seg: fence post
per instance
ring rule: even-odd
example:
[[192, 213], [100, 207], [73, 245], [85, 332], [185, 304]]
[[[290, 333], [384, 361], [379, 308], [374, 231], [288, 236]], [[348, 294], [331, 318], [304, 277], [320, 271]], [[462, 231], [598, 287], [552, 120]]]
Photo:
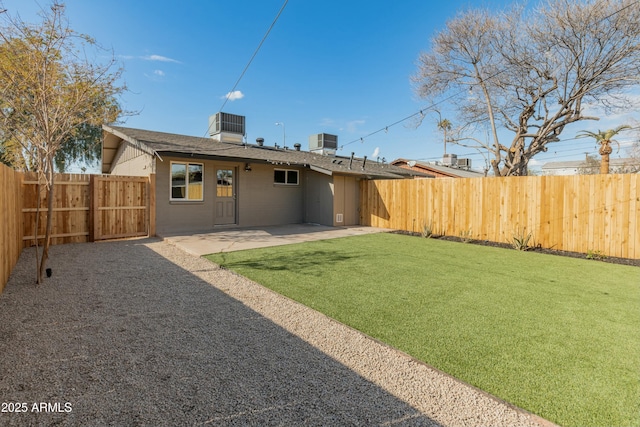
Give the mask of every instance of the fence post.
[[90, 208], [92, 218], [91, 223], [91, 233], [90, 237], [92, 242], [100, 238], [102, 234], [101, 225], [101, 215], [99, 211], [100, 201], [99, 189], [100, 185], [100, 176], [96, 175], [92, 175], [91, 178], [91, 210]]
[[88, 227], [89, 229], [88, 242], [95, 242], [94, 229], [94, 224], [96, 213], [94, 207], [94, 202], [95, 192], [94, 183], [95, 175], [91, 173], [89, 181], [89, 202]]
[[150, 174], [147, 187], [148, 194], [147, 198], [148, 202], [147, 204], [148, 232], [149, 237], [154, 237], [156, 234], [156, 196], [155, 192], [156, 186], [156, 174]]

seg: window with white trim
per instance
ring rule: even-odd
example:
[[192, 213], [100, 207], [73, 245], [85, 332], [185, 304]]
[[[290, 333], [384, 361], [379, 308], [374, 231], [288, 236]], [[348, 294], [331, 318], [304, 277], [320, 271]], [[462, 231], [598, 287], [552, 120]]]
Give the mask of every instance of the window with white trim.
[[298, 185], [299, 181], [299, 170], [281, 169], [274, 169], [274, 184], [291, 185]]
[[203, 201], [203, 176], [204, 166], [200, 163], [171, 162], [171, 187], [170, 200], [175, 201]]

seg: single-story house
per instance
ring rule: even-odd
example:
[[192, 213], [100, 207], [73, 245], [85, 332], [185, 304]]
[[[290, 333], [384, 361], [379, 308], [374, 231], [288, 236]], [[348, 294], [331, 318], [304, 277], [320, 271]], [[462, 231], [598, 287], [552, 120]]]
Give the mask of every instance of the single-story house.
[[450, 166], [442, 164], [437, 164], [399, 158], [391, 162], [391, 165], [397, 166], [414, 172], [418, 172], [435, 176], [435, 178], [470, 178], [483, 177], [486, 176], [482, 173], [474, 171], [466, 167], [454, 166]]
[[[314, 152], [301, 150], [300, 144], [296, 144], [294, 149], [265, 145], [260, 137], [252, 145], [233, 135], [228, 138], [223, 133], [214, 134], [212, 138], [188, 136], [115, 126], [104, 125], [103, 133], [102, 173], [126, 176], [156, 176], [156, 229], [158, 234], [180, 232], [200, 231], [228, 225], [244, 227], [312, 223], [333, 226], [359, 225], [359, 181], [365, 179], [404, 179], [425, 175], [392, 165], [351, 157], [335, 156], [335, 150], [322, 150], [322, 143], [315, 145], [316, 135], [310, 138], [310, 145], [321, 149]], [[317, 134], [320, 141], [326, 134]]]

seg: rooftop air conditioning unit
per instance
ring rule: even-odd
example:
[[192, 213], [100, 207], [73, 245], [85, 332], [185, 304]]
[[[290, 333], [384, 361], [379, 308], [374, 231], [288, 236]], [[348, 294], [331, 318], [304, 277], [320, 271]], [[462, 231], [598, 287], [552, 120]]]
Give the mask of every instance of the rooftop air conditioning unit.
[[242, 143], [245, 135], [245, 117], [237, 115], [221, 112], [209, 117], [209, 133], [212, 139], [222, 142]]
[[309, 147], [311, 152], [318, 153], [325, 155], [335, 155], [336, 151], [338, 147], [338, 139], [337, 135], [334, 135], [323, 133], [309, 136]]
[[443, 165], [448, 166], [456, 166], [457, 164], [457, 155], [455, 154], [444, 154], [443, 157], [442, 161]]
[[471, 168], [471, 159], [467, 158], [458, 158], [457, 161], [457, 166], [460, 168], [467, 169]]

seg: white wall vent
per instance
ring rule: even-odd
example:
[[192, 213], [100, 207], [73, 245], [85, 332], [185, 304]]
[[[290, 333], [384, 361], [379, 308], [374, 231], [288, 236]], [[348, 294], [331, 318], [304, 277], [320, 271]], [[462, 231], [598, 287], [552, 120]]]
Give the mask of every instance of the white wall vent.
[[242, 143], [245, 135], [245, 117], [237, 115], [221, 112], [209, 117], [209, 133], [212, 138], [218, 141], [225, 142], [231, 142]]
[[342, 213], [338, 213], [337, 215], [336, 213], [336, 223], [342, 223], [343, 221], [343, 215]]

